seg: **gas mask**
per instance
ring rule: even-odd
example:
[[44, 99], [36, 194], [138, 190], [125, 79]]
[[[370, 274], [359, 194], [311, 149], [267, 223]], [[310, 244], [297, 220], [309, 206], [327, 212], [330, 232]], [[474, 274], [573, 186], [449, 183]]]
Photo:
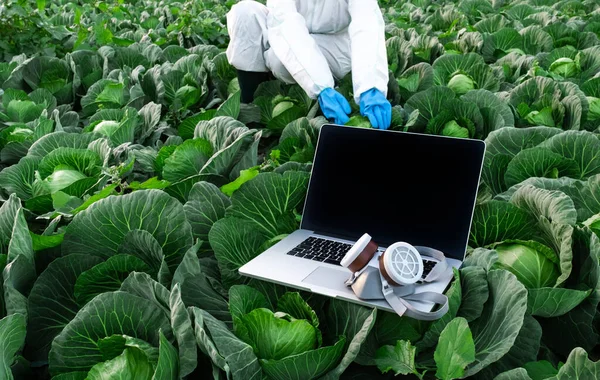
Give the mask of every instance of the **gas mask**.
[[[444, 294], [433, 292], [421, 292], [415, 293], [416, 287], [421, 283], [434, 282], [450, 269], [443, 253], [437, 250], [426, 247], [416, 247], [404, 242], [398, 242], [391, 245], [384, 251], [379, 250], [378, 245], [372, 240], [370, 235], [364, 234], [345, 255], [341, 262], [342, 266], [348, 268], [352, 273], [351, 277], [344, 283], [351, 288], [359, 299], [370, 300], [385, 299], [396, 313], [400, 316], [404, 315], [421, 320], [435, 320], [441, 318], [448, 310], [448, 299]], [[419, 310], [409, 303], [408, 300], [431, 302], [441, 306], [434, 311], [427, 312]], [[427, 265], [428, 273], [423, 277], [424, 270]]]

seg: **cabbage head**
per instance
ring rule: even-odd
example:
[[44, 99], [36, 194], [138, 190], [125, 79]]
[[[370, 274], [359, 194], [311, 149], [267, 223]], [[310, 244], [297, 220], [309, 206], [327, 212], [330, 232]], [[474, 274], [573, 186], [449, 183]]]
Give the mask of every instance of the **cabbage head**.
[[554, 61], [550, 66], [549, 71], [554, 74], [562, 76], [563, 78], [567, 78], [572, 77], [576, 75], [580, 72], [580, 67], [579, 63], [577, 59], [574, 60], [565, 56]]
[[458, 95], [462, 95], [466, 93], [471, 90], [475, 89], [475, 82], [468, 76], [464, 74], [457, 74], [452, 77], [448, 83], [448, 87], [454, 91]]
[[442, 135], [446, 136], [455, 137], [468, 138], [469, 136], [469, 130], [466, 128], [460, 126], [456, 121], [453, 120], [446, 123], [442, 131]]
[[67, 166], [61, 166], [63, 165], [57, 167], [53, 173], [45, 179], [46, 184], [48, 188], [52, 194], [57, 192], [65, 188], [82, 179], [87, 178], [84, 174]]
[[306, 320], [294, 318], [285, 313], [275, 313], [265, 308], [258, 308], [240, 318], [239, 322], [244, 328], [238, 328], [238, 333], [242, 339], [255, 348], [255, 352], [258, 358], [279, 360], [294, 355], [300, 354], [306, 351], [317, 349], [317, 329]]
[[553, 117], [552, 112], [552, 107], [544, 107], [541, 111], [532, 111], [525, 116], [525, 120], [534, 126], [540, 126], [557, 127]]
[[104, 135], [105, 136], [110, 137], [119, 127], [119, 123], [116, 121], [110, 120], [106, 120], [99, 123], [94, 127], [93, 132], [99, 133]]
[[587, 97], [589, 104], [588, 120], [592, 121], [599, 120], [600, 118], [600, 98], [592, 97]]
[[345, 125], [348, 126], [352, 126], [366, 128], [370, 128], [372, 127], [368, 118], [364, 117], [365, 116], [355, 115], [357, 116], [352, 116]]
[[505, 269], [513, 273], [524, 286], [529, 289], [547, 287], [553, 287], [560, 274], [557, 262], [556, 256], [550, 248], [536, 242], [526, 241], [512, 241], [499, 244], [495, 248], [498, 254], [498, 260], [495, 266]]
[[272, 117], [274, 118], [278, 116], [290, 108], [294, 107], [294, 103], [290, 101], [282, 101], [277, 104], [274, 108], [272, 112]]

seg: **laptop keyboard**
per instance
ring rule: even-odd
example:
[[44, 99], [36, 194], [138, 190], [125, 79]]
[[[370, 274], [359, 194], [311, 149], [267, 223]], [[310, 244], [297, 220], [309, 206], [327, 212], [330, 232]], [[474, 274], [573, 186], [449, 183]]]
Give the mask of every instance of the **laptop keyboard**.
[[353, 246], [353, 245], [314, 237], [310, 237], [287, 253], [289, 255], [332, 264], [339, 265], [346, 252]]
[[[286, 253], [290, 255], [315, 261], [323, 262], [336, 265], [340, 265], [342, 259], [347, 252], [353, 245], [315, 237], [310, 237], [288, 252]], [[422, 278], [425, 278], [437, 263], [434, 261], [424, 259], [424, 268]]]

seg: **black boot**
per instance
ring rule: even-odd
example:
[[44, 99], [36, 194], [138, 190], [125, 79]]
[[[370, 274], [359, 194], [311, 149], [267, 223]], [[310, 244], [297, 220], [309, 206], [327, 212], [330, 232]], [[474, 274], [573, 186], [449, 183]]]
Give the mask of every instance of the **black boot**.
[[273, 78], [270, 72], [251, 72], [247, 71], [237, 70], [237, 74], [239, 85], [241, 92], [241, 102], [246, 104], [251, 103], [254, 99], [254, 94], [259, 85], [264, 82]]

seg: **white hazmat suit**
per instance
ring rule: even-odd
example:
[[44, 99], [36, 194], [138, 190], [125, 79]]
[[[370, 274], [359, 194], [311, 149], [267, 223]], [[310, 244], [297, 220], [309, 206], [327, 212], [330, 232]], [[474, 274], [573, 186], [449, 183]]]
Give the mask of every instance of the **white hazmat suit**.
[[298, 83], [312, 99], [316, 99], [323, 89], [334, 87], [334, 78], [340, 79], [352, 71], [354, 99], [358, 105], [362, 93], [374, 87], [387, 95], [388, 67], [385, 42], [384, 22], [377, 0], [267, 0], [267, 6], [253, 0], [244, 0], [234, 5], [227, 15], [227, 24], [230, 40], [226, 53], [230, 63], [239, 70], [254, 72], [272, 72], [275, 77], [287, 83]]

